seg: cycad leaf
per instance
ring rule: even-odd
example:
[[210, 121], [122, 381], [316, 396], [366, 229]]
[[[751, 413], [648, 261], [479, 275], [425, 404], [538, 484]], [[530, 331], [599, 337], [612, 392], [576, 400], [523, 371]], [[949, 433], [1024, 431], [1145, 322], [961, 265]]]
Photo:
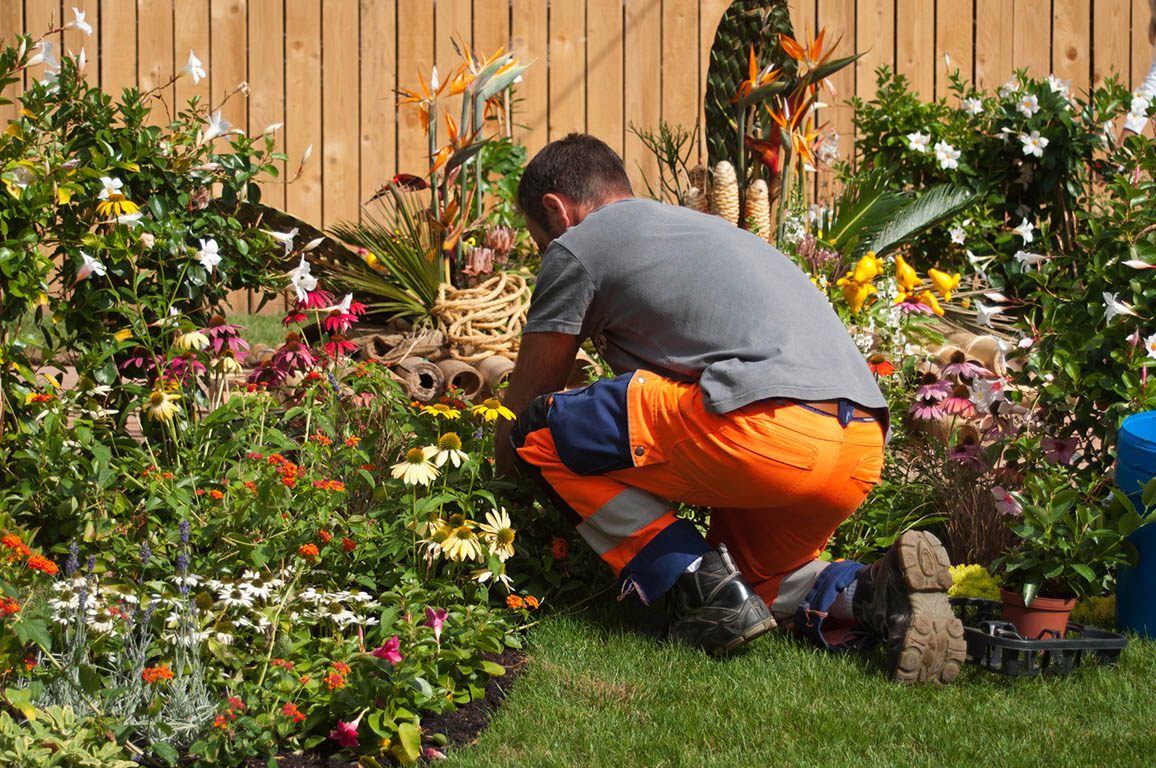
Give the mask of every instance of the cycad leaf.
[[898, 248], [914, 237], [946, 221], [967, 209], [979, 199], [979, 194], [954, 185], [944, 184], [930, 189], [923, 195], [907, 204], [876, 231], [861, 239], [856, 250], [856, 254], [873, 251], [880, 257]]
[[832, 250], [841, 251], [863, 239], [864, 234], [878, 232], [906, 202], [907, 198], [897, 192], [886, 190], [879, 183], [870, 181], [847, 187], [836, 207], [836, 217], [824, 239]]

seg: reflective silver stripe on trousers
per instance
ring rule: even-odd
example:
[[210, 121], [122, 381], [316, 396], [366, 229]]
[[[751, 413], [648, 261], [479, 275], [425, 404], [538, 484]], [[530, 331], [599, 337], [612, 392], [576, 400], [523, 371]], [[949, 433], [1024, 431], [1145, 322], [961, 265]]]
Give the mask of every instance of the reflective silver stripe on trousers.
[[830, 564], [826, 561], [814, 560], [798, 568], [787, 575], [780, 583], [778, 593], [771, 606], [774, 617], [780, 622], [789, 621], [793, 619], [797, 609], [813, 586], [818, 575]]
[[667, 504], [654, 495], [642, 490], [630, 487], [615, 496], [577, 527], [577, 531], [599, 556], [601, 556], [669, 511]]

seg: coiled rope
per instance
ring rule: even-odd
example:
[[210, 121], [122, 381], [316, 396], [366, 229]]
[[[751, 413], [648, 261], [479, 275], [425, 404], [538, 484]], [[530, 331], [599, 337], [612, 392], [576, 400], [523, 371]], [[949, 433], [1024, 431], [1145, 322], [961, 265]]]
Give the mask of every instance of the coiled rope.
[[502, 272], [474, 288], [458, 289], [446, 283], [439, 285], [438, 299], [431, 311], [450, 344], [450, 357], [470, 364], [495, 355], [515, 359], [518, 342], [530, 303], [531, 292], [524, 277], [516, 272]]

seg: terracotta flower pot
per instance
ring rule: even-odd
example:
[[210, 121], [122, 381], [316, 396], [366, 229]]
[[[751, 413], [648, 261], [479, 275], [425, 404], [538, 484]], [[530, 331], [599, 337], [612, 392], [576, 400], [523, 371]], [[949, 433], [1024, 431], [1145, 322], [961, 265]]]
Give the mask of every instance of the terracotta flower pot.
[[1062, 599], [1037, 596], [1028, 607], [1024, 605], [1022, 593], [1001, 589], [1001, 594], [1005, 619], [1013, 623], [1018, 633], [1025, 639], [1040, 639], [1045, 630], [1050, 630], [1055, 633], [1041, 639], [1056, 639], [1064, 637], [1069, 616], [1075, 604], [1075, 598]]

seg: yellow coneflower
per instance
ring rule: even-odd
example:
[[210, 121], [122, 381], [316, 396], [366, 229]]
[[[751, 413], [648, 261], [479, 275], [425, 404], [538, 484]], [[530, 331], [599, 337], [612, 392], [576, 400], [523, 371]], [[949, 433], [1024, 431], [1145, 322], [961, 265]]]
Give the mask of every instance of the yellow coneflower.
[[392, 477], [402, 479], [404, 483], [411, 485], [429, 485], [439, 474], [437, 469], [428, 459], [437, 452], [436, 446], [426, 446], [426, 447], [409, 449], [402, 462], [392, 465], [391, 470]]
[[488, 398], [481, 404], [471, 408], [471, 412], [475, 415], [482, 415], [485, 422], [496, 421], [499, 417], [504, 419], [511, 420], [515, 419], [514, 413], [503, 405], [497, 398]]
[[429, 414], [451, 420], [456, 419], [460, 417], [460, 411], [449, 406], [443, 402], [421, 407], [421, 413]]
[[97, 214], [102, 217], [107, 218], [117, 217], [138, 212], [140, 210], [137, 204], [129, 200], [124, 195], [113, 192], [108, 195], [108, 198], [97, 204]]
[[491, 553], [497, 556], [500, 562], [504, 562], [514, 554], [513, 543], [517, 533], [512, 529], [510, 519], [504, 507], [497, 510], [492, 510], [485, 515], [487, 522], [479, 527], [485, 534]]
[[145, 413], [149, 419], [167, 422], [171, 420], [178, 410], [175, 404], [182, 397], [178, 394], [170, 394], [160, 390], [155, 390], [150, 395], [144, 407]]
[[208, 337], [199, 331], [190, 331], [190, 332], [178, 335], [174, 341], [174, 346], [180, 350], [200, 350], [206, 348], [210, 343]]
[[233, 375], [241, 373], [244, 369], [236, 359], [235, 354], [230, 350], [224, 350], [221, 356], [212, 363], [213, 370], [219, 373], [227, 375]]
[[461, 450], [462, 444], [460, 437], [455, 433], [450, 432], [439, 436], [437, 444], [437, 452], [434, 456], [436, 466], [440, 468], [449, 460], [455, 467], [460, 467], [468, 458], [468, 454]]
[[466, 523], [450, 530], [446, 538], [441, 544], [441, 548], [447, 558], [456, 561], [475, 560], [482, 559], [483, 551], [480, 539], [467, 522]]

